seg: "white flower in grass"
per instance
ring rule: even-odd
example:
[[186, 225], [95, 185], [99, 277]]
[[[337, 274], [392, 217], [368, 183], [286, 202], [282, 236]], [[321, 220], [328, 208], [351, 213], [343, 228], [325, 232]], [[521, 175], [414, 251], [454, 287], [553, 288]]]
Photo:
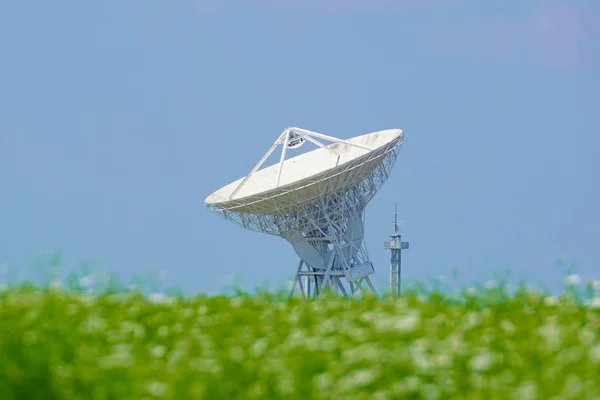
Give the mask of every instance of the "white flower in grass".
[[334, 382], [335, 381], [333, 376], [329, 373], [323, 373], [318, 375], [313, 378], [314, 385], [320, 390], [325, 390], [331, 387]]
[[575, 286], [579, 285], [581, 281], [580, 276], [575, 274], [571, 274], [571, 275], [566, 276], [564, 280], [565, 284], [569, 285], [570, 286]]
[[485, 371], [494, 365], [495, 361], [491, 354], [485, 353], [473, 357], [470, 361], [470, 365], [474, 370], [479, 371]]
[[415, 312], [407, 315], [400, 318], [395, 321], [395, 329], [401, 332], [411, 332], [415, 330], [421, 323], [421, 319], [419, 314]]
[[585, 279], [588, 286], [595, 290], [600, 290], [600, 281], [592, 277], [589, 277]]
[[151, 355], [156, 358], [160, 358], [164, 356], [166, 352], [166, 350], [164, 346], [162, 346], [158, 345], [151, 348], [150, 351]]
[[94, 281], [94, 280], [93, 276], [86, 275], [88, 276], [84, 276], [79, 279], [79, 284], [84, 288], [88, 288], [93, 285]]
[[161, 397], [165, 396], [168, 392], [169, 387], [166, 383], [159, 381], [152, 381], [154, 382], [150, 382], [147, 386], [147, 391], [152, 395], [155, 397]]
[[165, 304], [169, 304], [173, 302], [174, 300], [170, 297], [168, 296], [163, 293], [151, 293], [149, 297], [150, 302], [159, 304], [163, 303]]
[[496, 286], [496, 282], [492, 280], [490, 280], [485, 283], [484, 287], [489, 290], [494, 289]]
[[241, 307], [244, 303], [244, 300], [240, 298], [234, 298], [230, 300], [230, 304], [232, 308], [237, 308]]
[[509, 334], [513, 334], [515, 332], [516, 328], [514, 324], [507, 320], [503, 320], [501, 324], [501, 327], [505, 333]]
[[600, 345], [595, 345], [589, 350], [588, 355], [589, 360], [594, 364], [600, 364]]
[[600, 309], [600, 297], [596, 297], [592, 299], [590, 299], [585, 301], [585, 305], [590, 308], [595, 309]]
[[369, 369], [364, 369], [356, 370], [345, 376], [339, 380], [338, 384], [339, 389], [343, 392], [350, 392], [362, 387], [369, 385], [376, 380], [379, 376], [379, 370], [375, 368], [371, 368]]
[[544, 303], [548, 306], [553, 306], [557, 304], [558, 304], [558, 299], [554, 296], [548, 296], [544, 299]]
[[531, 295], [535, 295], [538, 294], [538, 289], [532, 285], [528, 284], [524, 286], [527, 293]]
[[475, 288], [471, 287], [468, 287], [465, 291], [468, 296], [473, 296], [477, 293], [476, 292]]
[[514, 393], [514, 398], [525, 400], [532, 400], [538, 398], [538, 389], [535, 383], [528, 381], [523, 383], [518, 387], [517, 387]]
[[59, 280], [55, 279], [50, 282], [50, 287], [53, 289], [58, 289], [62, 286], [62, 282]]

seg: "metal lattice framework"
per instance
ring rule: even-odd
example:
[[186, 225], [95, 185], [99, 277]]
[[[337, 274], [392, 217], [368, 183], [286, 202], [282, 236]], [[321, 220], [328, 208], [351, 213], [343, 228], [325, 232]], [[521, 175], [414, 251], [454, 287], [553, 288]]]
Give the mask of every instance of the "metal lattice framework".
[[[404, 141], [402, 130], [381, 131], [351, 139], [347, 141], [297, 128], [288, 128], [279, 137], [247, 177], [229, 186], [234, 191], [216, 191], [206, 203], [210, 210], [246, 229], [282, 237], [291, 243], [300, 258], [292, 290], [292, 294], [298, 285], [305, 296], [317, 296], [321, 287], [348, 295], [343, 279], [348, 283], [352, 294], [358, 294], [365, 282], [372, 291], [376, 291], [369, 277], [374, 271], [364, 241], [364, 213], [368, 203], [388, 178]], [[290, 167], [285, 157], [287, 149], [300, 147], [304, 141], [312, 142], [323, 150], [321, 157], [333, 157], [331, 167], [303, 179], [280, 185], [283, 171]], [[283, 148], [280, 160], [268, 178], [275, 177], [275, 184], [269, 189], [236, 197], [246, 184], [251, 185], [253, 177], [269, 156], [280, 144]], [[334, 142], [326, 147], [319, 139]], [[344, 152], [353, 152], [351, 156], [344, 156]]]

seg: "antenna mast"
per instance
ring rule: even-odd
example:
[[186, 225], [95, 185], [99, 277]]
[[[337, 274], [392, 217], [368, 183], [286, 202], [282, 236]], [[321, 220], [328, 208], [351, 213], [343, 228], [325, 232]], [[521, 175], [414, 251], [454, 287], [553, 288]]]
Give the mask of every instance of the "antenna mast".
[[399, 224], [402, 224], [402, 221], [398, 221], [397, 216], [397, 202], [395, 208], [395, 217], [393, 222], [394, 226], [394, 232], [390, 237], [389, 241], [384, 242], [384, 249], [388, 249], [391, 251], [390, 272], [390, 290], [392, 295], [397, 295], [400, 293], [401, 279], [401, 250], [409, 248], [409, 242], [402, 242], [399, 232]]
[[393, 222], [394, 224], [395, 229], [395, 233], [398, 234], [399, 230], [397, 216], [397, 203], [395, 203], [395, 217]]

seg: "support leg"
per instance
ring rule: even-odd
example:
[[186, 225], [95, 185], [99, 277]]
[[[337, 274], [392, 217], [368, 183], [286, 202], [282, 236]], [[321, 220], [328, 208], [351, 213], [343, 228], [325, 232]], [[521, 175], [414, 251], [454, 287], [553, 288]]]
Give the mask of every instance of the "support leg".
[[325, 272], [323, 283], [325, 285], [327, 285], [329, 281], [330, 277], [329, 272], [330, 272], [335, 260], [336, 256], [337, 255], [332, 254], [329, 261], [327, 266]]
[[[293, 294], [295, 290], [297, 283], [298, 285], [299, 281], [301, 286], [299, 271], [302, 269], [303, 263], [303, 262], [304, 261], [300, 260], [297, 270], [293, 285], [290, 292], [289, 296], [290, 298]], [[301, 289], [302, 291], [302, 286]]]
[[338, 287], [343, 294], [345, 298], [348, 298], [348, 295], [339, 277], [335, 277], [335, 282], [336, 282]]
[[297, 279], [300, 290], [303, 297], [306, 298], [306, 292], [304, 286], [302, 282], [302, 278], [301, 276], [297, 276]]
[[371, 281], [368, 275], [365, 279], [368, 285], [376, 297], [379, 297], [379, 295]]
[[362, 293], [364, 290], [361, 285], [362, 279], [359, 280], [355, 282], [356, 288], [353, 294], [354, 297], [358, 297], [359, 293]]

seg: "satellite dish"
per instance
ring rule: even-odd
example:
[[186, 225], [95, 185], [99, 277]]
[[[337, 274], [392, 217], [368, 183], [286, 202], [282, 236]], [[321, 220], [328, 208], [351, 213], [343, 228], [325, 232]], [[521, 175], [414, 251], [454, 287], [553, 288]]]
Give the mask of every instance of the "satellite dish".
[[[364, 243], [364, 213], [366, 206], [389, 176], [404, 141], [403, 131], [399, 129], [382, 130], [345, 140], [298, 128], [288, 128], [281, 134], [248, 175], [217, 190], [205, 199], [205, 203], [210, 210], [246, 229], [266, 233], [284, 238], [291, 244], [300, 259], [292, 290], [292, 295], [298, 285], [306, 297], [318, 295], [320, 289], [325, 287], [347, 294], [342, 278], [349, 284], [351, 293], [356, 294], [364, 290], [363, 283], [376, 293], [369, 276], [375, 272]], [[318, 149], [286, 159], [287, 149], [300, 147], [305, 141], [313, 143]], [[279, 163], [260, 169], [266, 160], [281, 145], [282, 149]], [[320, 141], [331, 142], [327, 146]]]

